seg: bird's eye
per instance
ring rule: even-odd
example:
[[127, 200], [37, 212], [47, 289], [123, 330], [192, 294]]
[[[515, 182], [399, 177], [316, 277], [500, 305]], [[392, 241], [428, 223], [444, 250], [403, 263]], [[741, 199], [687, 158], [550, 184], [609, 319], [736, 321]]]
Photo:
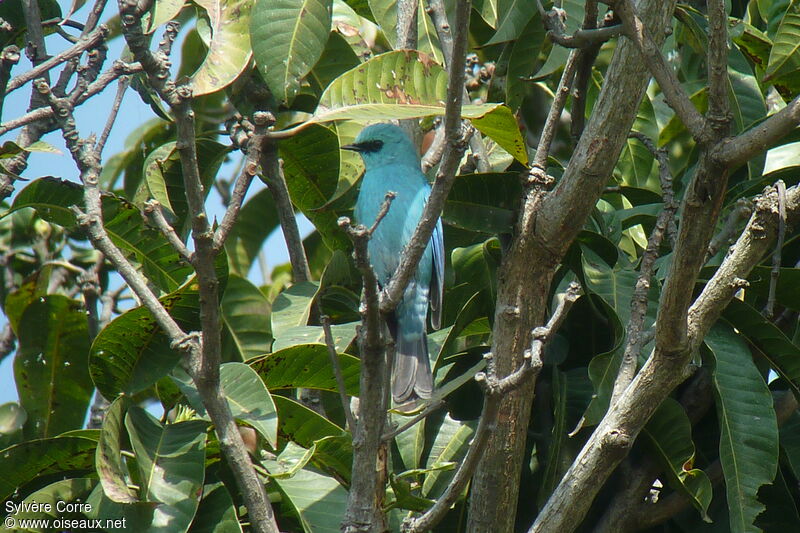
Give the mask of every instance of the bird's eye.
[[379, 140], [372, 140], [361, 143], [361, 147], [363, 152], [377, 152], [381, 149], [383, 145], [383, 141]]

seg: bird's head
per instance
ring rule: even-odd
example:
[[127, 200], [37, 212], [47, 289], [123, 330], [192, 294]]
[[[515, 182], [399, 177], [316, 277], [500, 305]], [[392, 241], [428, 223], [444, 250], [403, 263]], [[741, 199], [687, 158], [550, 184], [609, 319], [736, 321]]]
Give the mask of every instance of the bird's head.
[[368, 126], [361, 131], [353, 144], [345, 145], [340, 148], [360, 153], [367, 169], [374, 168], [388, 164], [405, 164], [420, 167], [420, 160], [416, 148], [403, 130], [394, 124], [386, 123], [381, 123]]

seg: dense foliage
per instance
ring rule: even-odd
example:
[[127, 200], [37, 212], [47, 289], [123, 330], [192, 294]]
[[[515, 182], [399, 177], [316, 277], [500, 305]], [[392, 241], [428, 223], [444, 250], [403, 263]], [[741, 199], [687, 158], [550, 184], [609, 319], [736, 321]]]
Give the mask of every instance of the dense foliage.
[[[303, 242], [313, 281], [293, 282], [291, 266], [278, 266], [263, 285], [251, 274], [265, 240], [281, 223], [269, 190], [251, 192], [216, 263], [222, 328], [221, 382], [232, 414], [253, 440], [251, 452], [283, 531], [338, 531], [347, 505], [354, 455], [320, 318], [329, 315], [347, 394], [358, 396], [361, 277], [353, 262], [351, 242], [336, 220], [351, 215], [363, 166], [357, 154], [341, 151], [369, 121], [417, 118], [427, 146], [444, 113], [448, 78], [442, 47], [425, 0], [417, 10], [417, 50], [397, 50], [395, 0], [155, 0], [141, 24], [156, 43], [167, 21], [180, 20], [183, 28], [172, 55], [179, 79], [191, 79], [199, 171], [207, 193], [215, 186], [229, 202], [233, 182], [219, 171], [224, 162], [244, 157], [222, 131], [259, 110], [275, 114], [278, 151], [293, 207], [315, 227]], [[86, 501], [93, 509], [74, 518], [126, 518], [128, 531], [247, 531], [248, 515], [203, 403], [173, 343], [147, 308], [132, 302], [113, 265], [94, 249], [73, 208], [85, 202], [77, 169], [65, 166], [63, 177], [28, 176], [1, 211], [0, 230], [4, 282], [0, 286], [8, 339], [18, 339], [1, 355], [12, 356], [19, 402], [0, 405], [0, 499], [11, 502]], [[638, 438], [624, 463], [600, 492], [584, 523], [589, 531], [624, 497], [634, 524], [666, 531], [792, 531], [800, 527], [800, 415], [792, 396], [800, 393], [800, 238], [788, 230], [775, 256], [764, 257], [713, 326], [690, 364], [694, 375], [666, 398]], [[532, 153], [569, 52], [550, 39], [535, 1], [474, 0], [469, 26], [468, 95], [462, 114], [482, 136], [487, 157], [465, 156], [443, 212], [447, 266], [442, 329], [427, 336], [438, 396], [444, 407], [392, 439], [388, 449], [385, 508], [393, 532], [409, 513], [423, 512], [443, 494], [476, 431], [484, 394], [472, 377], [484, 368], [496, 317], [497, 271], [513, 237]], [[527, 529], [607, 410], [627, 339], [633, 295], [658, 213], [683, 197], [702, 150], [651, 81], [627, 140], [601, 198], [557, 269], [548, 295], [554, 309], [570, 281], [580, 281], [583, 293], [548, 346], [536, 389], [518, 481], [517, 529]], [[200, 330], [200, 297], [195, 272], [144, 211], [156, 199], [181, 242], [189, 242], [192, 223], [172, 114], [139, 71], [130, 82], [155, 115], [132, 134], [126, 150], [103, 158], [101, 179], [103, 223], [114, 244], [142, 275], [184, 332]], [[780, 109], [800, 92], [800, 1], [728, 1], [728, 77], [734, 135], [746, 131]], [[788, 188], [800, 181], [798, 130], [730, 174], [715, 241], [692, 292], [700, 293], [747, 222], [757, 195], [780, 179]], [[708, 31], [704, 2], [678, 4], [662, 51], [698, 110], [708, 109], [706, 62]], [[582, 109], [569, 100], [545, 169], [558, 181], [581, 134], [573, 125], [591, 117], [613, 53], [621, 36], [601, 45], [587, 79]], [[676, 233], [671, 222], [658, 249], [638, 356], [642, 365], [651, 351], [661, 286], [669, 274]], [[21, 1], [0, 3], [0, 15], [12, 28], [0, 30], [0, 47], [25, 44]], [[562, 0], [564, 34], [571, 35], [584, 24], [584, 0]], [[466, 490], [436, 530], [465, 531], [469, 494]], [[0, 162], [51, 148], [44, 140], [24, 146], [8, 140], [0, 149]], [[54, 0], [39, 0], [43, 21], [69, 14]], [[679, 502], [655, 521], [645, 516], [655, 500]], [[676, 199], [664, 198], [662, 170], [670, 175]], [[100, 424], [85, 426], [95, 392]], [[1, 129], [18, 116], [21, 110], [3, 109]], [[106, 39], [121, 38], [118, 17]], [[400, 426], [409, 418], [391, 411], [391, 422]], [[164, 408], [161, 420], [153, 416], [155, 402]], [[455, 2], [445, 2], [451, 20]]]

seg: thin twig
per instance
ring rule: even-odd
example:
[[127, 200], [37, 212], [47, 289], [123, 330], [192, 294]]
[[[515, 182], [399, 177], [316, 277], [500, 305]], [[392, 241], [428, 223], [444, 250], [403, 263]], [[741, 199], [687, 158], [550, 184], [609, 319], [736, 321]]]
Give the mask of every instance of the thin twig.
[[103, 130], [97, 144], [96, 149], [101, 156], [119, 112], [123, 98], [130, 84], [130, 78], [126, 76], [119, 78], [117, 92], [110, 112]]
[[42, 76], [42, 74], [52, 69], [60, 64], [73, 58], [78, 57], [86, 51], [95, 48], [105, 40], [109, 32], [108, 28], [104, 26], [100, 26], [73, 46], [39, 64], [31, 69], [10, 80], [6, 88], [6, 95], [21, 87], [26, 83]]
[[775, 184], [778, 196], [778, 212], [779, 216], [777, 241], [775, 247], [772, 257], [772, 266], [770, 280], [768, 299], [764, 314], [769, 319], [773, 319], [776, 299], [776, 293], [777, 285], [780, 274], [781, 260], [782, 250], [784, 242], [786, 227], [786, 187], [783, 180], [778, 180]]
[[560, 117], [570, 91], [577, 64], [577, 58], [579, 54], [576, 50], [572, 50], [569, 55], [557, 88], [541, 135], [532, 166], [531, 173], [538, 172], [545, 172], [547, 159]]
[[726, 219], [721, 230], [714, 236], [709, 244], [705, 259], [706, 262], [717, 254], [722, 247], [731, 244], [734, 239], [738, 236], [741, 221], [746, 221], [752, 213], [753, 209], [752, 202], [747, 198], [740, 198], [736, 203]]
[[392, 191], [388, 191], [385, 195], [384, 200], [377, 214], [374, 222], [367, 232], [368, 236], [371, 237], [377, 229], [379, 225], [384, 218], [388, 213], [391, 206], [392, 201], [397, 197], [396, 193]]
[[580, 285], [572, 282], [546, 326], [533, 329], [531, 348], [526, 353], [522, 365], [515, 371], [500, 380], [495, 373], [492, 354], [486, 354], [487, 364], [486, 371], [476, 374], [475, 379], [484, 389], [484, 401], [479, 423], [467, 453], [447, 487], [432, 507], [419, 517], [407, 519], [403, 525], [403, 532], [408, 533], [416, 533], [430, 530], [443, 518], [461, 494], [477, 466], [497, 422], [503, 397], [539, 372], [542, 366], [542, 354], [548, 342], [553, 338], [566, 317], [570, 308], [580, 295]]
[[[125, 63], [121, 61], [115, 61], [111, 69], [99, 76], [94, 82], [90, 84], [77, 100], [76, 105], [80, 105], [102, 91], [115, 80], [122, 76], [141, 72], [143, 67], [138, 63]], [[8, 121], [0, 124], [0, 135], [31, 124], [45, 122], [49, 119], [54, 118], [54, 113], [52, 109], [48, 107], [42, 107], [33, 110], [20, 117]]]
[[[666, 201], [664, 207], [657, 217], [655, 226], [648, 240], [647, 246], [642, 256], [639, 275], [636, 282], [630, 305], [630, 315], [626, 329], [627, 335], [627, 340], [622, 359], [614, 384], [610, 402], [612, 406], [632, 381], [635, 375], [639, 353], [644, 345], [642, 334], [642, 330], [648, 307], [651, 279], [656, 260], [659, 256], [659, 248], [670, 221], [674, 221], [677, 205], [672, 201], [669, 205]], [[638, 132], [632, 132], [631, 136], [641, 141], [653, 154], [657, 158], [660, 169], [669, 173], [669, 168], [665, 150], [658, 151], [653, 142], [646, 136]], [[671, 182], [671, 177], [665, 181]]]
[[356, 426], [356, 420], [350, 408], [350, 403], [346, 391], [345, 383], [333, 338], [329, 316], [323, 315], [321, 319], [322, 326], [325, 338], [325, 341], [331, 361], [343, 410], [349, 431], [354, 435]]
[[445, 400], [440, 398], [430, 403], [419, 413], [400, 426], [388, 432], [382, 436], [382, 440], [386, 442], [390, 441], [397, 436], [409, 429], [441, 408]]
[[221, 251], [237, 219], [246, 195], [254, 177], [258, 171], [264, 137], [267, 128], [273, 124], [275, 120], [271, 113], [263, 112], [256, 112], [253, 117], [254, 131], [247, 144], [244, 161], [241, 167], [241, 172], [237, 178], [232, 192], [227, 200], [227, 208], [221, 223], [215, 232], [213, 245], [215, 251]]
[[448, 74], [448, 85], [444, 125], [447, 142], [444, 155], [429, 198], [422, 215], [420, 221], [403, 253], [397, 269], [384, 290], [381, 302], [381, 312], [385, 314], [392, 310], [398, 305], [407, 286], [420, 261], [443, 209], [446, 198], [453, 183], [458, 165], [465, 148], [462, 132], [461, 109], [465, 76], [465, 70], [457, 65], [463, 65], [465, 61], [467, 42], [468, 23], [472, 0], [465, 0], [457, 3], [456, 11], [454, 44], [452, 64]]
[[186, 246], [166, 219], [163, 212], [163, 207], [161, 203], [154, 198], [145, 202], [144, 207], [144, 212], [148, 215], [150, 219], [184, 260], [191, 264], [195, 260], [194, 255]]

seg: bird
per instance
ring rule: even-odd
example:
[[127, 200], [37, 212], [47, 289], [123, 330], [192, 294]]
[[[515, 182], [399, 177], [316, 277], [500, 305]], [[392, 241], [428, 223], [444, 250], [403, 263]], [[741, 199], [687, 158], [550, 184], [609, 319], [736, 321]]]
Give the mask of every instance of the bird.
[[[340, 148], [358, 152], [364, 161], [365, 169], [354, 211], [355, 221], [370, 228], [374, 223], [389, 191], [395, 194], [388, 211], [371, 236], [368, 247], [370, 261], [380, 286], [385, 288], [398, 266], [402, 253], [418, 224], [431, 192], [431, 187], [421, 169], [421, 163], [416, 147], [402, 129], [392, 123], [378, 123], [364, 127], [353, 143]], [[426, 320], [430, 304], [432, 327], [440, 329], [441, 321], [444, 283], [444, 252], [442, 223], [439, 219], [421, 259], [393, 314], [387, 318], [387, 324], [396, 346], [391, 382], [392, 396], [396, 405], [413, 405], [420, 399], [430, 399], [433, 389], [433, 381], [428, 352], [426, 332]]]

